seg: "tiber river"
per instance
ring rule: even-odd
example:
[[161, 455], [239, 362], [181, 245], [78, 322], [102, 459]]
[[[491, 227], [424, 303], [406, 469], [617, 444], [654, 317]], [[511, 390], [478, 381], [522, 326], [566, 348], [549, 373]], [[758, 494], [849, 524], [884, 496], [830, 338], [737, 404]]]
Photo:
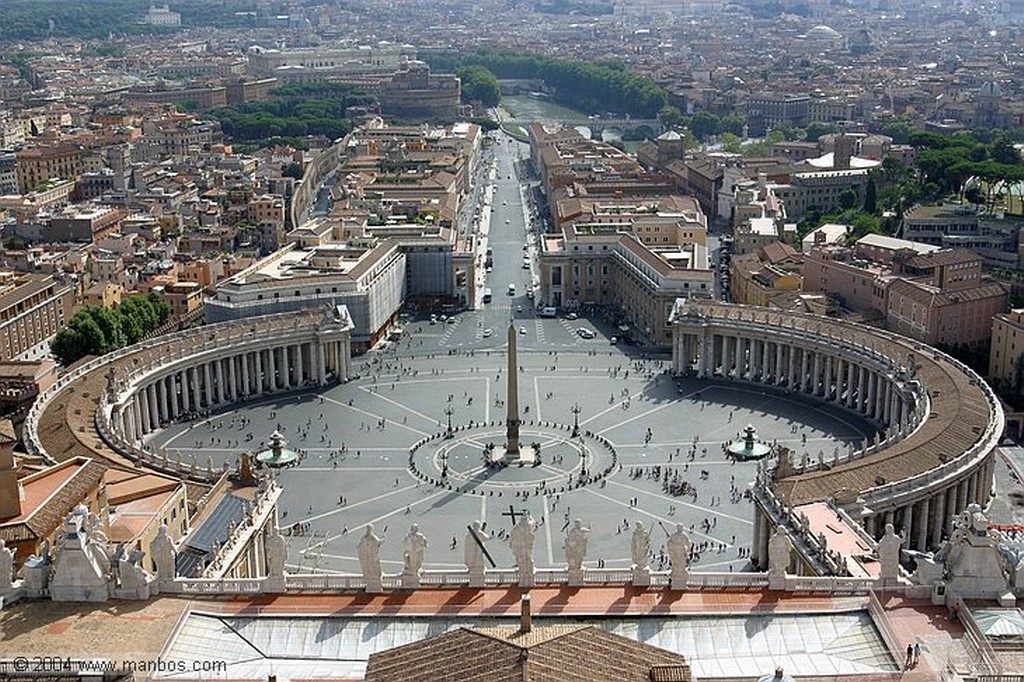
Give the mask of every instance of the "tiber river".
[[[513, 116], [533, 120], [548, 118], [556, 120], [571, 119], [586, 119], [588, 114], [559, 105], [550, 100], [526, 95], [503, 96], [501, 100], [501, 106]], [[606, 142], [621, 141], [621, 133], [616, 130], [604, 130], [601, 138]], [[635, 142], [624, 142], [627, 151], [634, 152], [639, 143]], [[586, 137], [591, 138], [591, 131], [587, 128], [582, 126], [577, 128]]]

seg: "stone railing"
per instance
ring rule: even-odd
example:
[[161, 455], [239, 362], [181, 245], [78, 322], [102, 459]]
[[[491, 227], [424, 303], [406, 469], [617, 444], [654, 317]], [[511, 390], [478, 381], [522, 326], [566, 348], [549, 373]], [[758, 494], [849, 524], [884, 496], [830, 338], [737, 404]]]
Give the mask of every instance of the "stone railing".
[[[161, 586], [161, 592], [181, 594], [248, 594], [262, 592], [270, 578], [177, 578], [167, 587]], [[822, 577], [787, 575], [784, 588], [785, 592], [845, 595], [850, 596], [867, 596], [876, 585], [875, 578]], [[285, 592], [349, 592], [366, 590], [366, 582], [363, 576], [355, 574], [286, 574], [284, 580]], [[701, 572], [688, 574], [685, 589], [762, 590], [769, 588], [768, 573], [739, 573]], [[469, 569], [425, 570], [420, 573], [420, 589], [465, 588], [469, 583]], [[633, 583], [630, 569], [608, 569], [588, 568], [584, 570], [584, 586], [627, 586]], [[514, 568], [485, 569], [484, 584], [488, 587], [511, 587], [519, 584], [519, 574]], [[568, 585], [569, 571], [565, 567], [537, 568], [532, 582], [536, 585]], [[651, 589], [667, 589], [670, 582], [670, 571], [651, 571], [650, 576]], [[384, 592], [403, 590], [401, 574], [384, 574], [381, 581]]]

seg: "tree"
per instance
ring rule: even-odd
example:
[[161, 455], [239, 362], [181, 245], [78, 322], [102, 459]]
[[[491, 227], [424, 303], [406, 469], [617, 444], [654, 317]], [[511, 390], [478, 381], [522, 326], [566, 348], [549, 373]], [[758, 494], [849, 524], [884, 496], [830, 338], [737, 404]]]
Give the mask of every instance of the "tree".
[[1001, 135], [996, 139], [991, 148], [991, 156], [992, 160], [1000, 164], [1017, 165], [1021, 163], [1021, 157], [1019, 152], [1007, 138]]
[[666, 127], [670, 127], [682, 126], [684, 119], [682, 113], [677, 107], [670, 105], [666, 105], [660, 109], [657, 116], [658, 120]]
[[719, 120], [717, 116], [712, 113], [705, 111], [698, 111], [690, 120], [688, 128], [699, 141], [704, 141], [718, 129]]
[[805, 140], [809, 142], [817, 142], [823, 135], [830, 134], [838, 133], [838, 128], [834, 123], [812, 122], [807, 127], [805, 133]]
[[304, 172], [300, 163], [292, 162], [287, 165], [282, 171], [282, 175], [285, 177], [290, 177], [299, 180], [303, 177]]
[[877, 208], [877, 190], [874, 177], [870, 173], [865, 189], [864, 212], [874, 214]]
[[840, 193], [838, 199], [840, 207], [846, 210], [853, 208], [857, 202], [857, 194], [855, 190], [851, 189], [847, 189]]
[[718, 139], [723, 151], [730, 153], [742, 153], [742, 147], [740, 137], [728, 131], [719, 134]]
[[501, 94], [500, 86], [497, 79], [492, 72], [483, 66], [475, 65], [467, 65], [456, 70], [456, 75], [461, 79], [461, 97], [464, 104], [478, 101], [487, 107], [494, 107], [500, 102]]
[[717, 134], [730, 133], [738, 137], [742, 137], [745, 124], [744, 120], [736, 116], [728, 115], [721, 118], [718, 124], [717, 130]]

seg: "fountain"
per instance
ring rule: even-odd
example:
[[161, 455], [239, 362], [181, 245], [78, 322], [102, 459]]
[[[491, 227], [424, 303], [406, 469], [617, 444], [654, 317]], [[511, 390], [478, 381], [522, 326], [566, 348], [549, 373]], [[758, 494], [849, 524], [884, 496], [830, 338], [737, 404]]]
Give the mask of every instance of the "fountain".
[[741, 460], [761, 459], [769, 454], [771, 449], [769, 445], [758, 442], [757, 431], [753, 425], [747, 425], [743, 431], [743, 438], [732, 442], [727, 447], [727, 451], [734, 457]]
[[281, 433], [275, 430], [270, 437], [268, 443], [268, 448], [257, 453], [256, 460], [266, 466], [274, 468], [279, 468], [290, 465], [298, 461], [300, 455], [295, 451], [284, 448], [287, 442]]

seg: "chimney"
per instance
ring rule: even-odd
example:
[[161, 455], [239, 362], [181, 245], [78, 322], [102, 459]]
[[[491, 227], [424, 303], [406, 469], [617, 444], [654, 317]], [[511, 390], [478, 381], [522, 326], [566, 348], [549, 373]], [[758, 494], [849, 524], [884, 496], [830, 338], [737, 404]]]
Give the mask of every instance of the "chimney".
[[521, 596], [521, 614], [520, 633], [527, 633], [531, 632], [532, 628], [531, 599], [530, 595], [526, 594]]

